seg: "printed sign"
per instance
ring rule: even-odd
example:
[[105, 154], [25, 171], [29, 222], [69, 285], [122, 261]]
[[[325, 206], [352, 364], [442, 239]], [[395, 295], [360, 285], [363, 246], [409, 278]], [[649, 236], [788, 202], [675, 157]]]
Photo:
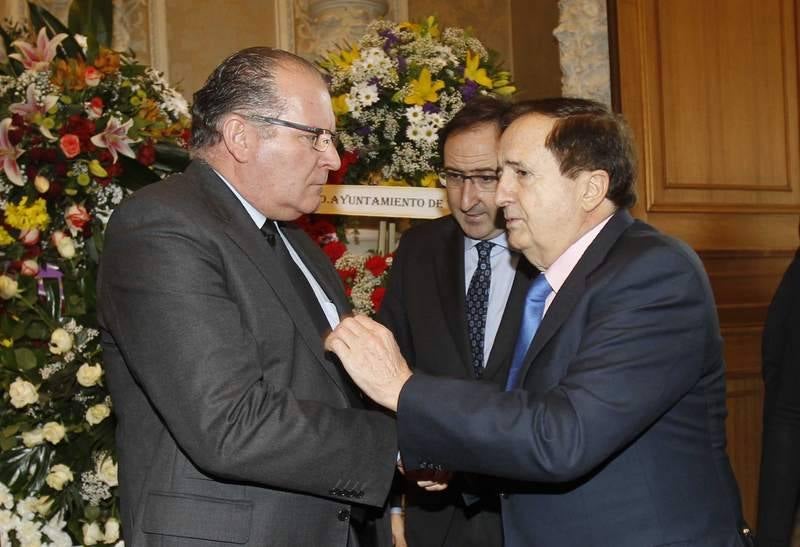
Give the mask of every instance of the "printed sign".
[[445, 189], [439, 188], [403, 187], [354, 185], [327, 185], [323, 187], [321, 206], [315, 212], [322, 214], [400, 218], [433, 219], [449, 214]]

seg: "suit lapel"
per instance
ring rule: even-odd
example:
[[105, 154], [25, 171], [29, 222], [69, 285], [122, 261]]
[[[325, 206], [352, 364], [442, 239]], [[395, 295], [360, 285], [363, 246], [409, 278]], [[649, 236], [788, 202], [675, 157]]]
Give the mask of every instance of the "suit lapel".
[[435, 254], [435, 273], [443, 310], [449, 310], [447, 324], [450, 334], [456, 345], [461, 362], [471, 378], [473, 373], [471, 363], [471, 353], [467, 331], [465, 304], [464, 245], [464, 237], [455, 220], [451, 220], [451, 229], [449, 234], [444, 240], [445, 245], [441, 252]]
[[[349, 390], [334, 363], [325, 358], [324, 351], [317, 330], [309, 313], [305, 308], [291, 281], [275, 255], [275, 250], [266, 243], [261, 233], [236, 197], [209, 167], [201, 163], [193, 163], [186, 173], [193, 176], [211, 197], [210, 205], [212, 210], [216, 209], [224, 226], [225, 233], [250, 259], [286, 310], [288, 315], [294, 323], [300, 335], [327, 373], [346, 397]], [[324, 289], [332, 294], [337, 292], [323, 285]], [[193, 171], [195, 167], [199, 170], [192, 174], [189, 169]]]
[[494, 340], [486, 366], [485, 375], [487, 379], [493, 378], [502, 371], [507, 369], [510, 364], [510, 359], [519, 330], [525, 295], [531, 282], [539, 272], [521, 255], [517, 265], [514, 279], [497, 333]]
[[536, 333], [526, 356], [525, 363], [520, 374], [520, 385], [524, 382], [525, 375], [540, 352], [567, 319], [577, 303], [584, 296], [587, 277], [602, 263], [610, 250], [621, 235], [633, 223], [633, 219], [626, 210], [620, 210], [615, 214], [590, 245], [567, 278], [548, 309]]

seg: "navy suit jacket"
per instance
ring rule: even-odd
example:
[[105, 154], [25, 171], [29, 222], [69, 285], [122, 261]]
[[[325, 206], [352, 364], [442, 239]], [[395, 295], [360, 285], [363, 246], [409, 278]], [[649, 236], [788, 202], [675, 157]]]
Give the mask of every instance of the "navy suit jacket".
[[526, 356], [519, 389], [506, 393], [496, 386], [415, 374], [401, 391], [398, 412], [398, 431], [402, 456], [407, 468], [430, 467], [486, 473], [506, 479], [502, 507], [506, 546], [565, 547], [739, 546], [740, 499], [725, 450], [725, 387], [722, 343], [712, 292], [699, 258], [686, 246], [622, 212], [617, 212], [588, 248], [555, 297]]

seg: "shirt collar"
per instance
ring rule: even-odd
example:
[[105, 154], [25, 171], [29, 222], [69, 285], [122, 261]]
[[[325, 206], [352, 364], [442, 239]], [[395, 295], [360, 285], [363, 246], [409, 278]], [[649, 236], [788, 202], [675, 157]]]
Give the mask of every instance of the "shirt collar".
[[[507, 235], [505, 230], [498, 235], [491, 239], [487, 240], [497, 246], [501, 247], [505, 249], [510, 250], [507, 239]], [[476, 246], [482, 240], [476, 239], [471, 238], [467, 236], [464, 236], [464, 249], [465, 253], [468, 252]]]
[[234, 194], [244, 207], [251, 218], [259, 229], [262, 227], [267, 219], [267, 217], [260, 212], [247, 201], [224, 176], [215, 169], [212, 169], [228, 187]]
[[563, 253], [562, 253], [544, 273], [547, 280], [554, 292], [558, 292], [586, 250], [609, 221], [614, 214], [610, 215], [576, 241]]

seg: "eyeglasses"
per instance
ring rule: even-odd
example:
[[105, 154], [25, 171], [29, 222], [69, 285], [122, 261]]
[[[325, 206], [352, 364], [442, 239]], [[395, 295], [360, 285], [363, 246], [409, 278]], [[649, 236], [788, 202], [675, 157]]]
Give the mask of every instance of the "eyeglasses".
[[327, 129], [304, 125], [277, 118], [269, 117], [256, 114], [248, 114], [247, 118], [256, 120], [270, 124], [287, 127], [315, 135], [312, 139], [312, 147], [319, 152], [325, 152], [332, 143], [335, 147], [338, 140], [337, 134]]
[[441, 185], [448, 188], [461, 188], [467, 180], [471, 181], [477, 188], [480, 192], [496, 192], [499, 178], [496, 174], [474, 174], [470, 175], [457, 171], [449, 170], [445, 170], [439, 173], [439, 177]]

